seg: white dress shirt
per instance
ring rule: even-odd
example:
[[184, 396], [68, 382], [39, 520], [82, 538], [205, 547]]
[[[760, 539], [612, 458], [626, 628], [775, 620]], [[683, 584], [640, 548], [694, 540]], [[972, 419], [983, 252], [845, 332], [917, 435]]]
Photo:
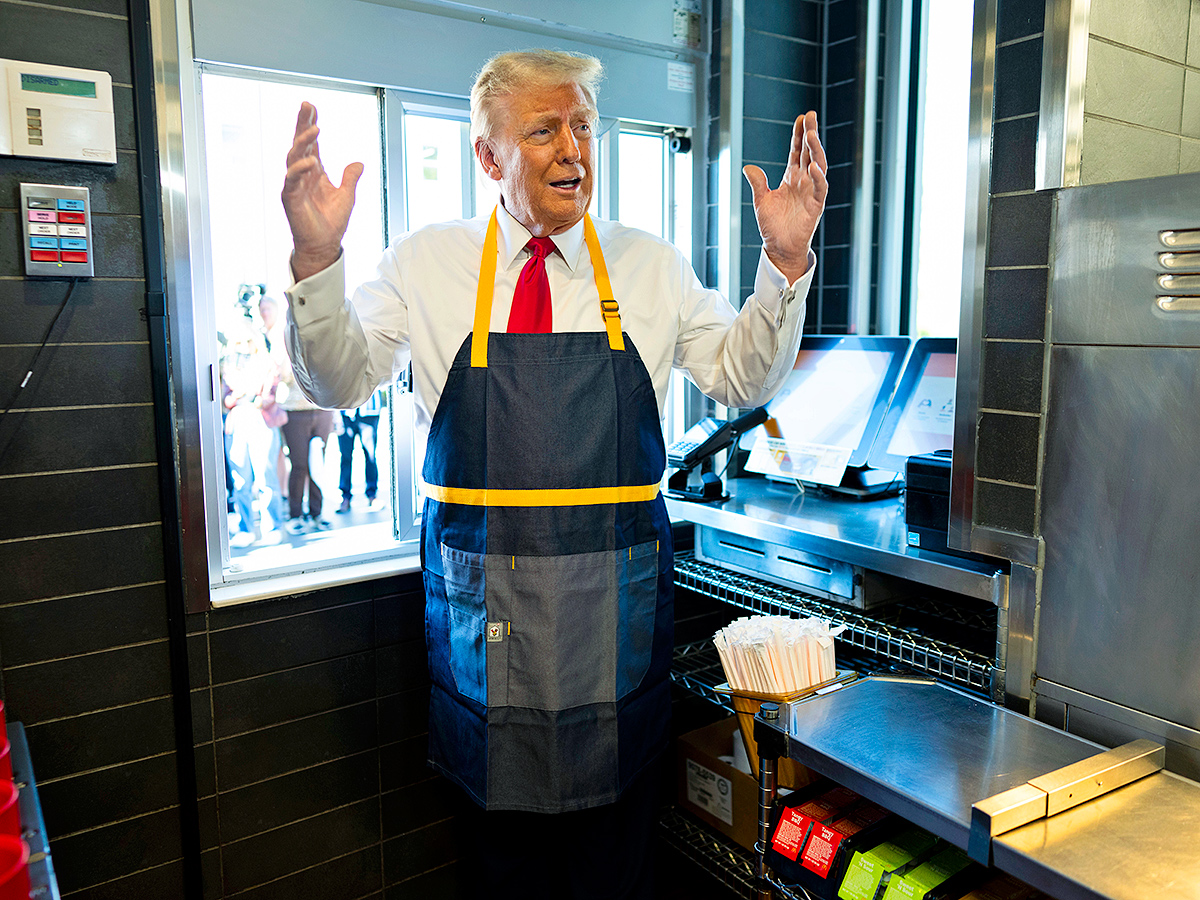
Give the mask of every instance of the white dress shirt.
[[[417, 438], [424, 443], [453, 359], [473, 327], [479, 269], [488, 217], [432, 225], [399, 237], [384, 254], [373, 280], [359, 287], [346, 303], [343, 260], [288, 288], [287, 344], [299, 386], [323, 408], [356, 408], [379, 386], [406, 370], [411, 355]], [[686, 258], [671, 243], [619, 223], [593, 219], [623, 325], [650, 374], [662, 416], [672, 366], [683, 369], [701, 391], [728, 407], [753, 407], [765, 403], [783, 383], [794, 362], [802, 332], [806, 297], [816, 264], [811, 254], [808, 272], [792, 285], [762, 253], [753, 292], [738, 314], [719, 292], [703, 288]], [[555, 331], [604, 331], [591, 261], [585, 245], [582, 221], [553, 239], [557, 249], [547, 260]], [[498, 256], [490, 330], [505, 332], [516, 281], [529, 255], [524, 248], [531, 234], [500, 206], [498, 210]]]

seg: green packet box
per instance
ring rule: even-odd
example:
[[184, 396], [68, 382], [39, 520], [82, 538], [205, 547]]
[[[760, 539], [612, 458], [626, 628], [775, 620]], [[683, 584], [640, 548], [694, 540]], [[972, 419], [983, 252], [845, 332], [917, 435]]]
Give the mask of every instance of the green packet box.
[[935, 837], [922, 829], [911, 826], [898, 831], [887, 840], [870, 849], [856, 851], [847, 867], [837, 894], [840, 900], [873, 900], [884, 877], [914, 861], [926, 857], [938, 842]]
[[[971, 862], [964, 852], [954, 847], [945, 847], [922, 861], [915, 861], [892, 873], [889, 879], [882, 900], [937, 900], [952, 895], [955, 899], [978, 883], [978, 873], [972, 870]], [[965, 872], [967, 877], [959, 880], [958, 888], [947, 890], [957, 876]]]

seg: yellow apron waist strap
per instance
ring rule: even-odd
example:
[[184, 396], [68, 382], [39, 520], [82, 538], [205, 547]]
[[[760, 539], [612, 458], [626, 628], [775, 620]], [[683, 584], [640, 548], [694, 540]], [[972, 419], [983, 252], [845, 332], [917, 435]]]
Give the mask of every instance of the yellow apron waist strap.
[[424, 495], [439, 502], [473, 506], [516, 507], [563, 507], [652, 501], [660, 494], [660, 484], [563, 489], [478, 489], [440, 486], [424, 483], [423, 488]]

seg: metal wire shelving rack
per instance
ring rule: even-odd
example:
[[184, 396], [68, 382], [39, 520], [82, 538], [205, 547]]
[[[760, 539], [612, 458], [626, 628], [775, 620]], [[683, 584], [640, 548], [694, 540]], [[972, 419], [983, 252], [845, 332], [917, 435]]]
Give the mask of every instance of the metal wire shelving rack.
[[[923, 597], [904, 598], [872, 615], [850, 610], [804, 593], [697, 561], [689, 551], [675, 555], [675, 585], [755, 614], [817, 616], [847, 628], [838, 638], [838, 663], [864, 671], [897, 671], [922, 673], [991, 697], [1004, 680], [1001, 662], [982, 653], [955, 645], [901, 624], [901, 620], [927, 620], [978, 634], [995, 633], [996, 623], [987, 612]], [[720, 882], [747, 897], [754, 895], [755, 856], [681, 810], [672, 808], [664, 813], [659, 826], [664, 839]], [[727, 680], [712, 641], [707, 639], [675, 647], [671, 678], [676, 685], [726, 711], [734, 712], [729, 696], [714, 689]], [[806, 892], [768, 877], [776, 898], [783, 900], [806, 900]]]
[[[817, 616], [847, 628], [838, 638], [839, 648], [851, 648], [912, 671], [925, 674], [991, 697], [1003, 679], [1003, 671], [993, 658], [890, 623], [884, 619], [844, 608], [801, 592], [697, 561], [691, 553], [679, 553], [675, 561], [675, 585], [750, 612], [773, 615]], [[906, 601], [904, 609], [919, 603], [937, 608], [921, 610], [938, 618], [957, 618], [965, 624], [968, 618], [978, 618], [953, 605], [918, 599]]]

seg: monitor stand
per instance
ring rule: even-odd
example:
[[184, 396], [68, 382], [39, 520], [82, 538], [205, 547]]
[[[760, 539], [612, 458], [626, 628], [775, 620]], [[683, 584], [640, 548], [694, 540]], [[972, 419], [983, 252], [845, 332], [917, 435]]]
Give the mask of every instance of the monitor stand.
[[863, 500], [881, 498], [899, 493], [905, 484], [903, 473], [864, 467], [847, 467], [838, 486], [814, 485], [829, 492]]

